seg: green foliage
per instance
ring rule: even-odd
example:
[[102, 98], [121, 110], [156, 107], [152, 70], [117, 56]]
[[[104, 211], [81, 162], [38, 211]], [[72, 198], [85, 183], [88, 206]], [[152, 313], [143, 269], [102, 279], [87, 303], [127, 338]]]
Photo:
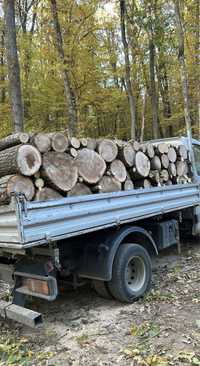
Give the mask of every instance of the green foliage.
[[[83, 136], [115, 136], [125, 139], [130, 139], [130, 111], [124, 83], [125, 68], [121, 42], [120, 31], [119, 9], [117, 1], [110, 1], [113, 5], [111, 13], [105, 10], [105, 0], [71, 0], [67, 2], [63, 0], [57, 0], [65, 55], [65, 65], [68, 69], [77, 101], [78, 115], [78, 135]], [[184, 134], [185, 130], [183, 102], [179, 67], [177, 55], [177, 40], [174, 23], [174, 15], [173, 4], [162, 0], [137, 0], [133, 1], [127, 0], [128, 22], [128, 35], [131, 66], [131, 73], [137, 105], [137, 137], [140, 137], [144, 90], [147, 89], [147, 103], [145, 113], [145, 139], [152, 139], [152, 113], [150, 100], [149, 77], [149, 61], [148, 38], [152, 37], [155, 45], [156, 53], [156, 85], [159, 102], [159, 117], [162, 134], [166, 136]], [[49, 2], [45, 0], [40, 0], [37, 7], [30, 10], [26, 32], [22, 29], [19, 17], [18, 0], [16, 10], [17, 32], [25, 115], [25, 126], [28, 131], [42, 130], [47, 131], [66, 128], [68, 123], [62, 71], [64, 65], [60, 62], [55, 45], [55, 36]], [[189, 80], [190, 105], [194, 135], [198, 135], [199, 69], [197, 62], [197, 10], [194, 2], [187, 0], [183, 6], [186, 34], [186, 52]], [[6, 65], [5, 47], [2, 36], [0, 42], [0, 136], [10, 133], [12, 129]], [[34, 32], [30, 31], [32, 15], [36, 12], [36, 20]], [[170, 106], [170, 115], [166, 115], [166, 97]], [[0, 35], [3, 35], [3, 27], [0, 26]]]

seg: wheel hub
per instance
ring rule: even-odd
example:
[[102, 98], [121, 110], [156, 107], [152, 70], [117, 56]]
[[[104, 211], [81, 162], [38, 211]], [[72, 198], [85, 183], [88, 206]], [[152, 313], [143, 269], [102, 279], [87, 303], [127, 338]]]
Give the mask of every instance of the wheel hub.
[[130, 259], [127, 266], [126, 277], [126, 283], [129, 289], [134, 292], [137, 291], [139, 291], [143, 286], [145, 282], [146, 272], [144, 261], [139, 257], [137, 257], [135, 256]]

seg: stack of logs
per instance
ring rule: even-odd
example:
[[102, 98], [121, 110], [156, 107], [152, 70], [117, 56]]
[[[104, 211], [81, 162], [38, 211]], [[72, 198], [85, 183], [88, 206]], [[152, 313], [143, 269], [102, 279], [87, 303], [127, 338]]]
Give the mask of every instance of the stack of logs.
[[41, 200], [56, 199], [68, 196], [75, 196], [96, 193], [102, 193], [153, 187], [191, 182], [191, 172], [187, 149], [182, 145], [173, 146], [164, 142], [155, 144], [149, 143], [141, 144], [136, 141], [127, 142], [119, 140], [83, 138], [68, 138], [65, 133], [58, 132], [46, 134], [42, 133], [30, 134], [22, 133], [8, 136], [0, 141], [0, 204], [8, 203], [13, 192], [23, 193], [27, 200]]

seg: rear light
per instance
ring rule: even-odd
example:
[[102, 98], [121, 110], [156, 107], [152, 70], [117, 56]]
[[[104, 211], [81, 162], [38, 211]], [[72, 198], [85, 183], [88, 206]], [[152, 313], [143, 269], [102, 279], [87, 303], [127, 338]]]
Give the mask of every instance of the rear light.
[[16, 279], [18, 279], [17, 283], [18, 282], [20, 283], [19, 287], [15, 289], [15, 291], [26, 295], [33, 296], [45, 299], [51, 301], [55, 300], [57, 296], [58, 292], [57, 285], [57, 281], [55, 277], [51, 276], [44, 276], [36, 275], [20, 272], [15, 272], [14, 274]]

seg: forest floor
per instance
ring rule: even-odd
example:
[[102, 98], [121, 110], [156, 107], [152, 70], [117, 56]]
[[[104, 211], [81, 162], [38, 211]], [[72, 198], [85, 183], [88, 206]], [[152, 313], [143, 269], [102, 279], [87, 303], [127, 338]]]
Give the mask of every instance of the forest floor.
[[126, 305], [99, 298], [89, 286], [78, 291], [68, 290], [52, 303], [48, 303], [37, 300], [32, 303], [32, 308], [44, 314], [44, 328], [33, 330], [12, 322], [0, 322], [0, 366], [8, 365], [25, 366], [33, 365], [40, 366], [46, 365], [57, 366], [107, 366], [112, 365], [127, 366], [200, 365], [200, 242], [195, 241], [185, 245], [181, 256], [178, 256], [176, 250], [167, 251], [155, 259], [153, 267], [153, 283], [151, 292], [143, 299], [131, 305]]

